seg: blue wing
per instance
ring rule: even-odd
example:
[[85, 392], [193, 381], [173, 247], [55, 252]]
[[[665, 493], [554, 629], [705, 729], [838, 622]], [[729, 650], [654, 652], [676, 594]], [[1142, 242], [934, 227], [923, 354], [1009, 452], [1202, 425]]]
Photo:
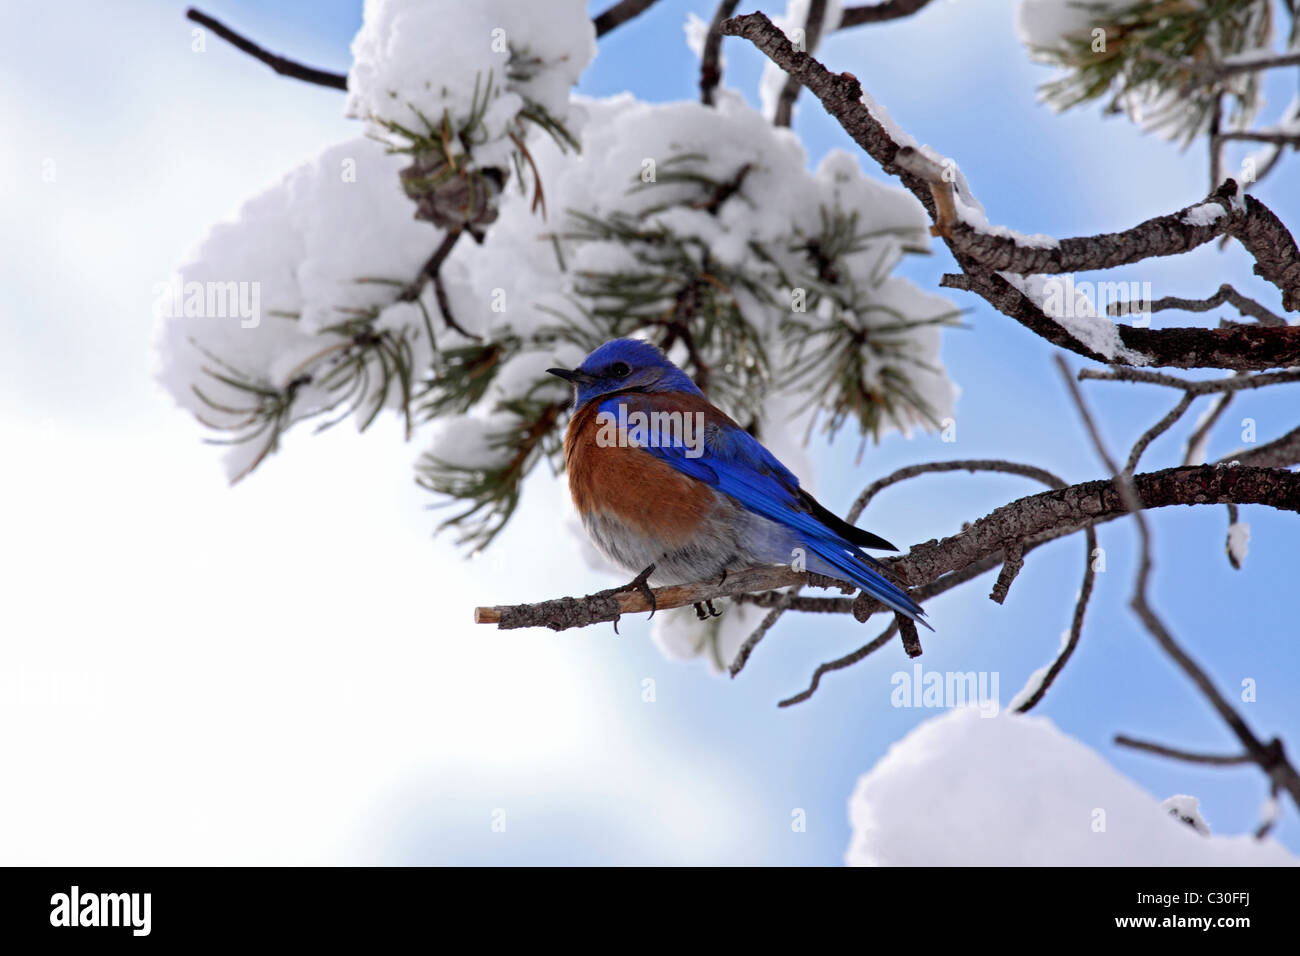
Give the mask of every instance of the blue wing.
[[[876, 571], [874, 560], [828, 523], [832, 522], [891, 549], [887, 542], [847, 525], [821, 507], [799, 487], [798, 479], [758, 440], [700, 399], [707, 423], [702, 446], [685, 447], [681, 434], [665, 434], [663, 429], [649, 428], [645, 450], [679, 471], [726, 494], [752, 512], [796, 531], [809, 549], [845, 578], [883, 603], [929, 628], [922, 609], [906, 592]], [[649, 395], [619, 395], [606, 400], [600, 408], [616, 414], [618, 403], [648, 411], [666, 409], [667, 403]], [[680, 411], [682, 403], [673, 401], [672, 408]]]

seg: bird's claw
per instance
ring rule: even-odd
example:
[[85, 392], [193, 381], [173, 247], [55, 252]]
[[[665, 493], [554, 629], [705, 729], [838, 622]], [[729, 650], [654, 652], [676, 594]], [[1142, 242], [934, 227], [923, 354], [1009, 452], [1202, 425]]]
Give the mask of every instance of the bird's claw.
[[701, 602], [695, 602], [694, 606], [698, 619], [703, 621], [713, 617], [721, 616], [722, 612], [714, 608], [711, 599]]
[[647, 620], [652, 619], [657, 609], [657, 604], [653, 590], [648, 583], [648, 578], [656, 569], [656, 565], [652, 563], [635, 577], [632, 581], [617, 590], [619, 592], [639, 591], [645, 598], [650, 608], [650, 614]]

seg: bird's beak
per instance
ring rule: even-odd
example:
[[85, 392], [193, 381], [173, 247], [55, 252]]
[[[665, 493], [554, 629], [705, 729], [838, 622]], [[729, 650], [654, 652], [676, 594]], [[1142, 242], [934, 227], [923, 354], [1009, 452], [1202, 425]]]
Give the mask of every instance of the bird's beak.
[[549, 373], [574, 384], [589, 384], [595, 381], [593, 377], [579, 370], [570, 370], [555, 368], [545, 370]]

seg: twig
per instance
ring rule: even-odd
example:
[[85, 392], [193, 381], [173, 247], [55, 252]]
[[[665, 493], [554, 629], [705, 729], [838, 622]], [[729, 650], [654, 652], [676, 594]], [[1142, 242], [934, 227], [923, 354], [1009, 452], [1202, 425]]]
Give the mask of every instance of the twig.
[[657, 0], [622, 0], [616, 3], [594, 19], [596, 35], [600, 37], [638, 16], [654, 4]]
[[1124, 474], [1129, 475], [1133, 473], [1142, 454], [1152, 441], [1167, 430], [1182, 417], [1196, 396], [1190, 392], [1184, 392], [1177, 404], [1162, 418], [1141, 435], [1132, 448], [1124, 469]]
[[1235, 570], [1241, 570], [1242, 563], [1232, 548], [1232, 529], [1239, 521], [1239, 509], [1237, 505], [1231, 503], [1227, 505], [1228, 525], [1224, 541], [1224, 552], [1231, 567]]
[[1218, 139], [1259, 142], [1282, 146], [1289, 146], [1300, 149], [1300, 134], [1264, 131], [1232, 131], [1218, 134]]
[[839, 29], [845, 29], [864, 24], [884, 22], [909, 16], [924, 8], [931, 0], [884, 0], [878, 3], [844, 8]]
[[1162, 756], [1194, 763], [1221, 766], [1241, 765], [1255, 762], [1250, 754], [1224, 755], [1207, 754], [1183, 750], [1123, 735], [1116, 735], [1113, 740], [1116, 745], [1146, 752], [1154, 753]]
[[1275, 738], [1266, 744], [1258, 739], [1245, 721], [1220, 693], [1204, 671], [1176, 641], [1149, 604], [1147, 593], [1153, 564], [1149, 529], [1143, 513], [1143, 500], [1130, 475], [1120, 472], [1109, 454], [1082, 396], [1063, 358], [1057, 355], [1057, 364], [1099, 456], [1114, 474], [1121, 495], [1138, 528], [1140, 545], [1140, 562], [1130, 606], [1154, 639], [1198, 689], [1237, 737], [1252, 760], [1259, 765], [1270, 781], [1288, 791], [1296, 805], [1300, 809], [1300, 774], [1287, 760], [1280, 740]]
[[1209, 187], [1211, 191], [1215, 190], [1224, 178], [1222, 172], [1223, 148], [1220, 133], [1222, 122], [1223, 105], [1222, 104], [1223, 97], [1221, 93], [1216, 98], [1208, 132], [1210, 182]]
[[[777, 101], [773, 120], [774, 126], [787, 128], [791, 125], [794, 105], [801, 88], [800, 82], [792, 75], [787, 75]], [[811, 0], [805, 25], [804, 38], [804, 49], [811, 53], [819, 44], [825, 18], [826, 0]]]
[[1235, 393], [1231, 392], [1224, 392], [1218, 399], [1207, 413], [1201, 419], [1193, 433], [1189, 436], [1183, 460], [1184, 465], [1196, 465], [1203, 464], [1205, 459], [1204, 450], [1208, 435], [1232, 401]]
[[990, 595], [991, 600], [1000, 605], [1004, 603], [1011, 585], [1024, 565], [1023, 549], [1017, 546], [1007, 548], [1003, 566], [996, 580]]
[[904, 467], [868, 485], [855, 501], [846, 518], [850, 524], [855, 523], [875, 495], [889, 486], [923, 474], [962, 471], [973, 473], [980, 471], [1009, 473], [1035, 479], [1053, 488], [1066, 488], [1066, 483], [1054, 474], [1032, 465], [993, 459], [963, 459], [947, 461], [924, 463]]
[[1063, 670], [1077, 648], [1080, 640], [1087, 609], [1095, 584], [1094, 556], [1097, 546], [1097, 537], [1094, 527], [1087, 527], [1085, 542], [1085, 567], [1083, 579], [1072, 619], [1069, 635], [1057, 656], [1033, 693], [1015, 709], [1019, 713], [1026, 713], [1040, 702]]
[[[918, 602], [928, 600], [940, 594], [966, 583], [990, 570], [1002, 561], [1001, 553], [993, 553], [957, 572], [945, 575], [933, 582], [916, 589], [915, 596]], [[807, 700], [817, 691], [822, 673], [849, 666], [885, 644], [899, 627], [896, 619], [881, 635], [867, 645], [843, 657], [820, 665], [814, 673], [807, 690], [778, 703], [783, 707]], [[805, 598], [809, 601], [840, 602], [834, 610], [849, 612], [854, 599], [836, 598]], [[760, 600], [767, 595], [740, 595], [736, 600], [762, 604]], [[1026, 553], [1038, 545], [1032, 545], [1024, 549]]]
[[1270, 795], [1263, 811], [1262, 818], [1253, 835], [1258, 840], [1262, 840], [1267, 837], [1277, 823], [1279, 806], [1278, 802], [1280, 787], [1274, 782], [1270, 788]]
[[238, 49], [262, 62], [279, 74], [314, 84], [345, 91], [347, 90], [347, 75], [310, 67], [270, 52], [210, 16], [195, 8], [189, 8], [186, 12], [187, 19], [205, 26]]
[[813, 673], [809, 687], [804, 691], [778, 702], [778, 707], [787, 707], [807, 700], [817, 691], [822, 676], [826, 673], [851, 666], [887, 644], [898, 630], [900, 618], [896, 616], [893, 622], [874, 639], [851, 653], [840, 658], [819, 665]]
[[1300, 53], [1288, 53], [1274, 56], [1224, 63], [1197, 63], [1197, 61], [1179, 61], [1185, 65], [1194, 63], [1197, 68], [1212, 72], [1216, 75], [1222, 77], [1279, 67], [1300, 66]]
[[1233, 463], [1237, 465], [1277, 468], [1287, 468], [1300, 463], [1300, 426], [1275, 440], [1253, 449], [1238, 451], [1220, 460], [1221, 464]]
[[915, 622], [901, 614], [895, 612], [895, 620], [899, 627], [900, 635], [906, 655], [910, 658], [920, 657], [923, 652]]
[[1106, 370], [1083, 368], [1078, 373], [1079, 380], [1121, 381], [1159, 385], [1178, 389], [1196, 396], [1207, 394], [1232, 392], [1300, 381], [1300, 369], [1253, 375], [1237, 375], [1207, 380], [1188, 380], [1165, 374], [1124, 367], [1112, 367]]
[[722, 35], [719, 28], [721, 23], [733, 14], [740, 0], [721, 0], [715, 12], [706, 37], [701, 58], [699, 87], [701, 92], [701, 102], [705, 105], [712, 105], [714, 92], [722, 77], [721, 57]]
[[782, 596], [782, 600], [775, 604], [757, 628], [747, 637], [738, 650], [729, 668], [729, 676], [734, 679], [743, 669], [753, 651], [772, 627], [797, 597], [800, 586], [796, 585]]
[[406, 287], [399, 296], [399, 301], [415, 301], [419, 297], [426, 283], [432, 282], [434, 288], [436, 300], [446, 325], [463, 336], [476, 341], [482, 341], [482, 337], [463, 328], [454, 317], [441, 275], [441, 267], [450, 254], [462, 234], [461, 229], [448, 232], [439, 246], [423, 266], [415, 280]]
[[[1226, 302], [1234, 306], [1240, 314], [1254, 317], [1263, 325], [1271, 327], [1285, 327], [1287, 322], [1256, 301], [1239, 293], [1231, 285], [1224, 283], [1215, 294], [1205, 299], [1195, 300], [1171, 296], [1158, 299], [1150, 304], [1149, 311], [1155, 312], [1173, 309], [1197, 313], [1209, 311], [1218, 307]], [[1112, 302], [1107, 305], [1107, 315], [1116, 316], [1127, 315], [1132, 311], [1128, 302]]]

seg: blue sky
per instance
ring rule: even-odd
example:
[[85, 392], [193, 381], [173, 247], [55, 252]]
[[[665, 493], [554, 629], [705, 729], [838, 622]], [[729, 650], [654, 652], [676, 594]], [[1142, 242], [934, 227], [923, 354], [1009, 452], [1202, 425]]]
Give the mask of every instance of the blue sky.
[[[661, 657], [641, 621], [565, 634], [493, 631], [468, 624], [472, 605], [586, 592], [614, 580], [586, 570], [568, 541], [542, 554], [535, 544], [568, 505], [562, 483], [538, 476], [516, 521], [485, 560], [464, 564], [410, 479], [415, 455], [390, 421], [365, 434], [292, 435], [283, 452], [237, 489], [225, 488], [216, 454], [152, 383], [150, 293], [212, 224], [302, 160], [358, 131], [335, 92], [282, 79], [215, 40], [196, 56], [181, 4], [135, 1], [128, 19], [89, 3], [31, 7], [30, 24], [2, 39], [0, 104], [17, 131], [0, 148], [0, 197], [13, 212], [0, 227], [7, 347], [0, 355], [0, 415], [15, 462], [0, 478], [7, 500], [28, 503], [9, 519], [1, 673], [6, 685], [0, 759], [23, 786], [5, 797], [0, 854], [4, 862], [769, 863], [836, 865], [849, 840], [845, 803], [856, 779], [928, 711], [889, 707], [890, 675], [910, 666], [896, 645], [825, 681], [814, 700], [784, 711], [774, 703], [805, 685], [813, 668], [874, 636], [849, 622], [786, 618], [735, 682]], [[852, 71], [905, 129], [959, 162], [994, 223], [1061, 236], [1112, 230], [1194, 202], [1209, 190], [1203, 147], [1182, 151], [1092, 107], [1059, 116], [1035, 103], [1045, 70], [1030, 63], [1015, 37], [1009, 0], [939, 0], [911, 20], [834, 35], [821, 52], [831, 69]], [[1266, 788], [1255, 769], [1204, 770], [1114, 749], [1116, 731], [1214, 752], [1235, 749], [1230, 735], [1127, 612], [1135, 543], [1130, 528], [1115, 522], [1099, 531], [1107, 554], [1078, 655], [1038, 709], [1158, 797], [1193, 793], [1218, 834], [1252, 829]], [[1245, 678], [1258, 682], [1258, 701], [1241, 707], [1257, 733], [1300, 742], [1296, 517], [1250, 507], [1251, 553], [1239, 573], [1223, 559], [1224, 509], [1176, 509], [1151, 515], [1157, 550], [1152, 599], [1174, 632], [1230, 696]], [[974, 297], [950, 292], [970, 327], [946, 333], [943, 361], [960, 388], [956, 442], [892, 436], [854, 463], [852, 443], [814, 448], [819, 498], [841, 511], [869, 480], [913, 461], [994, 456], [1037, 463], [1074, 482], [1102, 475], [1042, 342]], [[925, 668], [999, 672], [1003, 704], [1055, 651], [1081, 577], [1083, 540], [1071, 539], [1035, 551], [1002, 608], [987, 600], [991, 575], [931, 603]], [[696, 73], [681, 30], [687, 10], [709, 17], [712, 4], [665, 1], [606, 39], [580, 90], [664, 100], [696, 97]], [[883, 493], [865, 523], [900, 544], [939, 536], [1035, 487], [1017, 478], [960, 474], [923, 478]], [[311, 64], [345, 70], [360, 3], [223, 2], [208, 12]], [[1152, 281], [1156, 294], [1207, 295], [1223, 281], [1275, 303], [1239, 249], [1208, 247], [1174, 261], [1138, 264], [1112, 277]], [[1172, 406], [1175, 396], [1150, 387], [1090, 382], [1086, 391], [1116, 451]], [[1294, 426], [1294, 388], [1239, 398], [1209, 446], [1213, 457], [1239, 446], [1239, 419], [1254, 417], [1263, 441]], [[807, 95], [795, 123], [812, 161], [851, 142]], [[52, 756], [47, 741], [90, 728], [130, 744], [131, 762], [93, 745], [78, 759]], [[1300, 223], [1293, 158], [1257, 191], [1286, 223]], [[727, 82], [752, 96], [763, 61], [741, 41], [727, 40]], [[952, 263], [940, 246], [903, 268], [927, 290]], [[1147, 450], [1147, 467], [1175, 464], [1192, 419]], [[1300, 821], [1286, 808], [1277, 838], [1300, 851]], [[1280, 109], [1291, 89], [1273, 82], [1269, 108]], [[791, 832], [792, 809], [807, 811], [807, 832]], [[58, 180], [42, 185], [38, 170], [54, 159]], [[504, 807], [510, 825], [494, 834], [488, 821]], [[656, 702], [642, 702], [644, 679], [656, 681]], [[1155, 325], [1188, 321], [1166, 312]]]

